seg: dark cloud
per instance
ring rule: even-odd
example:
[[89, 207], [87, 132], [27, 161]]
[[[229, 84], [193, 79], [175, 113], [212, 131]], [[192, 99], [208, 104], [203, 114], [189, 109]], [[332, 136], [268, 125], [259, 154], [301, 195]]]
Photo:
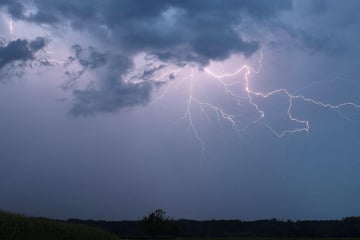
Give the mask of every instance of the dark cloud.
[[105, 65], [107, 60], [107, 55], [104, 53], [99, 52], [96, 48], [90, 46], [87, 50], [83, 49], [80, 45], [75, 45], [72, 47], [75, 52], [76, 59], [78, 60], [79, 64], [85, 68], [87, 68], [94, 69]]
[[10, 42], [6, 45], [4, 46], [0, 46], [0, 70], [6, 66], [7, 65], [13, 63], [17, 61], [21, 61], [25, 62], [26, 61], [33, 60], [35, 57], [35, 53], [45, 47], [46, 43], [46, 39], [39, 37], [34, 40], [30, 41], [23, 39], [18, 39]]
[[159, 66], [152, 67], [146, 70], [145, 69], [139, 77], [138, 75], [138, 78], [143, 80], [147, 80], [151, 79], [151, 78], [155, 72], [156, 72], [166, 67], [166, 65], [162, 64]]
[[149, 102], [150, 98], [151, 91], [154, 86], [151, 82], [135, 83], [125, 83], [121, 81], [117, 82], [110, 80], [111, 85], [104, 86], [98, 89], [91, 88], [84, 90], [75, 90], [74, 92], [75, 102], [70, 112], [73, 116], [85, 116], [94, 114], [100, 112], [112, 112], [120, 110], [118, 109], [126, 108], [138, 105], [145, 105]]
[[305, 31], [299, 30], [298, 35], [297, 35], [307, 49], [308, 49], [313, 53], [317, 52], [321, 52], [326, 54], [330, 56], [339, 56], [346, 52], [346, 48], [347, 48], [345, 43], [339, 39], [331, 36], [330, 34], [326, 33], [321, 34], [317, 33], [310, 33]]
[[325, 0], [318, 0], [316, 1], [311, 1], [310, 4], [309, 11], [315, 14], [320, 14], [326, 12], [329, 6], [329, 2], [331, 1]]
[[88, 70], [95, 69], [104, 66], [107, 62], [108, 54], [99, 51], [93, 47], [89, 47], [86, 49], [77, 44], [72, 46], [72, 50], [74, 51], [75, 55], [69, 57], [65, 66], [69, 66], [76, 61], [81, 67], [81, 70], [72, 71], [66, 70], [65, 75], [67, 76], [67, 80], [65, 82], [62, 86], [62, 90], [67, 90], [71, 89], [75, 87], [78, 79]]
[[[94, 71], [97, 69], [103, 70], [100, 75], [100, 81], [96, 82], [99, 84], [89, 84], [86, 89], [81, 90], [77, 89], [73, 91], [74, 99], [74, 104], [70, 112], [73, 116], [85, 116], [92, 115], [98, 112], [113, 112], [123, 108], [131, 107], [137, 105], [146, 105], [150, 99], [151, 91], [157, 84], [154, 83], [146, 79], [150, 73], [144, 72], [142, 78], [145, 80], [141, 82], [125, 82], [123, 79], [124, 75], [130, 71], [133, 67], [133, 63], [130, 58], [118, 54], [106, 53], [101, 52], [93, 47], [84, 48], [79, 45], [72, 46], [76, 56], [70, 58], [70, 64], [75, 61], [83, 68], [77, 72], [79, 73], [73, 75], [77, 77], [71, 81], [72, 85], [81, 75], [87, 71]], [[153, 72], [162, 68], [160, 67], [153, 70]]]
[[103, 33], [104, 40], [125, 50], [130, 54], [142, 51], [158, 54], [160, 58], [166, 54], [168, 60], [193, 61], [203, 64], [207, 64], [209, 60], [223, 60], [233, 53], [242, 53], [249, 56], [259, 48], [259, 44], [253, 40], [245, 41], [237, 31], [235, 27], [240, 23], [243, 16], [248, 15], [260, 19], [271, 17], [282, 10], [290, 9], [293, 3], [289, 0], [278, 0], [274, 1], [258, 0], [245, 0], [241, 1], [233, 0], [226, 1], [214, 0], [207, 1], [197, 0], [160, 0], [156, 1], [136, 0], [107, 0], [100, 2], [92, 0], [86, 1], [53, 0], [50, 5], [47, 0], [34, 0], [34, 4], [38, 8], [37, 12], [25, 17], [23, 6], [16, 2], [9, 4], [8, 10], [14, 17], [39, 23], [52, 24], [62, 24], [63, 18], [70, 22], [75, 29], [87, 29], [94, 32], [105, 31], [109, 33], [106, 38]]
[[5, 7], [10, 15], [14, 18], [17, 19], [24, 19], [25, 17], [24, 12], [25, 14], [25, 7], [20, 1], [14, 0], [0, 0], [0, 7]]
[[165, 62], [171, 62], [180, 66], [192, 61], [201, 65], [207, 65], [210, 60], [224, 60], [232, 54], [242, 54], [246, 56], [250, 56], [259, 49], [260, 43], [250, 39], [246, 41], [237, 28], [244, 16], [249, 16], [255, 20], [261, 20], [276, 16], [278, 12], [292, 8], [292, 0], [275, 0], [271, 1], [263, 0], [230, 0], [226, 1], [218, 0], [159, 0], [155, 1], [141, 0], [111, 0], [97, 1], [93, 0], [85, 1], [55, 0], [33, 0], [32, 2], [37, 10], [33, 13], [25, 13], [25, 5], [17, 1], [2, 1], [7, 7], [8, 12], [15, 18], [39, 24], [46, 24], [56, 27], [68, 22], [76, 30], [86, 30], [93, 34], [105, 45], [110, 49], [115, 49], [123, 54], [119, 56], [101, 53], [93, 48], [85, 50], [79, 46], [74, 46], [75, 57], [69, 61], [76, 61], [82, 66], [82, 70], [75, 72], [65, 72], [69, 79], [62, 88], [68, 89], [73, 87], [76, 80], [82, 76], [85, 71], [100, 68], [107, 68], [107, 76], [102, 76], [100, 87], [74, 91], [75, 103], [71, 113], [75, 115], [87, 115], [96, 112], [106, 112], [113, 111], [138, 104], [146, 104], [150, 97], [150, 92], [154, 85], [151, 81], [145, 81], [152, 73], [150, 68], [143, 76], [139, 76], [141, 83], [125, 83], [122, 79], [123, 74], [131, 68], [131, 57], [138, 53], [143, 52], [152, 55]]
[[307, 0], [297, 1], [295, 10], [292, 14], [292, 18], [296, 21], [284, 21], [275, 23], [277, 30], [282, 29], [291, 39], [284, 38], [284, 36], [278, 38], [281, 42], [285, 39], [290, 40], [290, 45], [295, 45], [311, 54], [322, 54], [328, 57], [338, 57], [351, 56], [358, 48], [358, 43], [353, 39], [357, 39], [359, 34], [357, 30], [360, 23], [360, 18], [358, 12], [360, 6], [360, 2], [355, 0], [349, 0], [345, 3], [334, 0], [321, 0], [315, 1]]

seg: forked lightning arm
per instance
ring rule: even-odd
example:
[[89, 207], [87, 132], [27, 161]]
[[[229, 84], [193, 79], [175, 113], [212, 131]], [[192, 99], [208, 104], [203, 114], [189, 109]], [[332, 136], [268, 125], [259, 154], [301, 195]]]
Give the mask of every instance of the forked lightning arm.
[[[288, 97], [287, 115], [289, 120], [302, 125], [302, 127], [293, 129], [288, 129], [281, 132], [276, 131], [268, 125], [265, 124], [271, 131], [275, 135], [280, 138], [288, 134], [303, 132], [307, 132], [310, 128], [310, 124], [308, 120], [296, 118], [292, 112], [293, 104], [293, 99], [298, 99], [324, 108], [337, 109], [347, 106], [360, 109], [360, 105], [352, 102], [346, 102], [335, 105], [323, 102], [297, 94], [293, 94], [288, 90], [283, 88], [274, 90], [270, 92], [263, 92], [252, 90], [250, 86], [250, 75], [253, 73], [259, 73], [261, 70], [263, 58], [263, 54], [261, 49], [260, 54], [259, 65], [257, 69], [255, 69], [247, 65], [243, 65], [234, 72], [230, 73], [218, 74], [214, 73], [211, 69], [205, 68], [205, 73], [214, 78], [222, 85], [225, 93], [234, 98], [234, 99], [239, 105], [239, 99], [243, 98], [235, 92], [230, 87], [239, 84], [243, 81], [245, 81], [245, 88], [247, 102], [256, 110], [258, 116], [255, 120], [248, 123], [245, 127], [241, 127], [235, 117], [231, 114], [226, 112], [222, 107], [206, 102], [200, 100], [194, 96], [193, 92], [194, 70], [191, 71], [189, 92], [186, 110], [183, 118], [188, 120], [190, 127], [194, 133], [195, 137], [200, 144], [203, 154], [205, 151], [205, 145], [203, 139], [200, 137], [199, 132], [195, 126], [191, 112], [191, 108], [193, 104], [198, 104], [202, 111], [205, 111], [205, 108], [216, 113], [219, 120], [222, 119], [229, 122], [236, 130], [246, 129], [249, 125], [257, 123], [265, 117], [265, 113], [254, 99], [255, 96], [265, 98], [278, 94], [282, 94]], [[243, 74], [244, 78], [230, 83], [225, 82], [224, 79], [240, 75]]]

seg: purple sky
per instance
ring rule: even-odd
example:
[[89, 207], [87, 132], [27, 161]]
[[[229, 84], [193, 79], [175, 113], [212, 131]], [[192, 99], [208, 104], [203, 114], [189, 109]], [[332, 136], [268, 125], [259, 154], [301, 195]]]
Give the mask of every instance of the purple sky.
[[59, 0], [0, 0], [0, 209], [33, 215], [57, 218], [138, 219], [158, 208], [164, 209], [170, 217], [199, 219], [220, 218], [256, 219], [265, 218], [298, 219], [329, 219], [360, 214], [360, 139], [360, 92], [359, 45], [360, 1], [260, 0], [207, 0], [129, 0], [81, 1]]

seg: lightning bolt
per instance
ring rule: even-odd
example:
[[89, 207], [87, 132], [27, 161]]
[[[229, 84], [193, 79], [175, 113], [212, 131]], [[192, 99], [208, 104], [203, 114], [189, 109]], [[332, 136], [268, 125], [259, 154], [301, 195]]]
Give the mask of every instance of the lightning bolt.
[[44, 51], [43, 49], [43, 53], [40, 59], [39, 60], [40, 62], [45, 64], [49, 64], [53, 63], [58, 65], [62, 65], [66, 64], [66, 61], [61, 59], [58, 59], [56, 58], [50, 56], [55, 54], [53, 53], [55, 52], [50, 51], [45, 49]]
[[242, 65], [239, 69], [232, 73], [227, 73], [220, 75], [214, 73], [209, 69], [205, 69], [205, 72], [211, 76], [219, 80], [219, 82], [224, 86], [225, 92], [236, 98], [238, 97], [233, 91], [229, 89], [230, 85], [225, 83], [222, 79], [229, 77], [233, 77], [238, 75], [244, 71], [245, 87], [245, 91], [246, 91], [249, 103], [254, 107], [258, 114], [258, 118], [247, 125], [254, 124], [258, 122], [265, 117], [265, 113], [254, 100], [253, 97], [254, 96], [265, 98], [278, 94], [284, 94], [288, 99], [288, 104], [287, 115], [289, 120], [303, 125], [303, 128], [290, 129], [278, 132], [273, 129], [267, 124], [264, 125], [269, 128], [277, 137], [283, 137], [288, 134], [296, 133], [301, 132], [307, 132], [310, 128], [310, 124], [308, 120], [296, 118], [292, 112], [293, 104], [293, 99], [298, 99], [324, 108], [337, 109], [347, 106], [356, 108], [360, 108], [360, 105], [352, 102], [348, 102], [342, 103], [336, 105], [322, 102], [305, 96], [296, 94], [299, 90], [294, 93], [290, 93], [290, 91], [286, 89], [277, 89], [270, 92], [261, 92], [252, 90], [250, 86], [250, 74], [254, 73], [257, 74], [261, 71], [263, 56], [262, 50], [261, 48], [260, 53], [259, 67], [255, 69], [247, 65]]
[[12, 37], [14, 33], [14, 31], [13, 22], [11, 18], [8, 22], [9, 26], [9, 30]]
[[[174, 80], [182, 71], [183, 73], [184, 69], [180, 68], [178, 69], [167, 71], [158, 76], [153, 77], [152, 80], [154, 82], [163, 83], [167, 83], [169, 76], [173, 76]], [[167, 95], [170, 89], [173, 85], [171, 84], [166, 84], [164, 91], [162, 91], [162, 93], [156, 97], [149, 103], [149, 105], [153, 105], [154, 104], [163, 98]], [[180, 86], [178, 85], [184, 82], [183, 81], [179, 81], [176, 85], [176, 87]]]
[[[276, 89], [269, 92], [265, 92], [257, 91], [251, 88], [251, 75], [260, 73], [264, 56], [261, 48], [257, 69], [245, 64], [241, 66], [234, 72], [219, 74], [213, 73], [215, 72], [208, 68], [203, 69], [205, 73], [219, 82], [223, 89], [225, 94], [233, 98], [239, 107], [245, 98], [247, 102], [256, 112], [257, 117], [253, 120], [246, 124], [241, 124], [237, 117], [220, 106], [212, 104], [208, 102], [202, 101], [194, 95], [194, 68], [191, 69], [191, 73], [189, 77], [190, 81], [187, 100], [186, 109], [182, 119], [186, 120], [196, 139], [199, 143], [203, 154], [206, 152], [205, 143], [201, 136], [200, 136], [198, 128], [196, 127], [192, 113], [192, 108], [196, 105], [200, 107], [201, 112], [206, 114], [207, 111], [211, 111], [215, 113], [220, 125], [222, 120], [230, 123], [237, 133], [247, 129], [250, 125], [258, 123], [266, 116], [266, 112], [256, 102], [255, 97], [266, 99], [272, 96], [277, 95], [285, 96], [288, 100], [286, 113], [288, 120], [300, 125], [301, 127], [279, 131], [274, 130], [269, 124], [264, 124], [275, 136], [281, 138], [287, 135], [304, 132], [308, 132], [310, 129], [310, 124], [309, 120], [297, 118], [293, 112], [293, 101], [298, 100], [324, 108], [333, 109], [333, 110], [345, 107], [351, 107], [356, 109], [360, 109], [360, 104], [352, 102], [346, 102], [338, 104], [332, 104], [323, 102], [297, 93], [312, 86], [310, 85], [305, 87], [292, 93], [292, 92], [284, 88]], [[237, 93], [232, 87], [240, 84], [244, 84], [244, 89], [246, 96], [244, 97]], [[231, 82], [227, 82], [226, 79], [239, 76], [242, 75], [242, 77], [235, 81]]]

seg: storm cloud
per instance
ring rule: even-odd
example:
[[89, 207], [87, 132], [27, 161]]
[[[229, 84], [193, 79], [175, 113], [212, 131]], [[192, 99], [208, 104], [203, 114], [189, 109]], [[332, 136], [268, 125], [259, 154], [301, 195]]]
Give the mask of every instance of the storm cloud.
[[13, 41], [9, 42], [6, 46], [0, 46], [0, 69], [4, 67], [6, 65], [13, 62], [18, 61], [26, 61], [34, 59], [34, 54], [41, 49], [45, 47], [46, 43], [46, 39], [42, 38], [39, 37], [34, 40], [30, 41], [22, 39], [20, 39]]
[[252, 40], [244, 40], [241, 33], [236, 30], [236, 26], [242, 21], [243, 16], [250, 16], [256, 19], [264, 19], [272, 17], [281, 11], [291, 9], [293, 3], [288, 0], [266, 1], [262, 0], [250, 1], [221, 1], [217, 0], [205, 1], [198, 0], [192, 1], [169, 0], [151, 1], [137, 0], [133, 1], [129, 0], [121, 1], [108, 0], [100, 2], [96, 1], [76, 2], [67, 0], [63, 1], [56, 0], [51, 2], [40, 0], [35, 0], [33, 4], [37, 9], [36, 13], [26, 15], [24, 6], [19, 2], [7, 2], [9, 13], [15, 18], [43, 24], [60, 25], [69, 22], [74, 29], [85, 29], [97, 34], [105, 41], [131, 54], [143, 51], [148, 52], [180, 61], [194, 61], [203, 64], [207, 64], [209, 60], [223, 60], [233, 53], [241, 53], [248, 56], [255, 52], [259, 47], [259, 42]]
[[[219, 0], [204, 1], [198, 0], [161, 0], [157, 1], [137, 0], [106, 0], [101, 2], [92, 0], [88, 1], [55, 0], [50, 2], [46, 0], [35, 0], [31, 2], [1, 0], [0, 4], [15, 19], [37, 24], [50, 25], [55, 29], [68, 24], [76, 31], [86, 30], [92, 34], [109, 49], [119, 53], [123, 57], [110, 56], [100, 52], [91, 47], [85, 51], [79, 44], [72, 47], [75, 52], [75, 56], [69, 60], [77, 60], [83, 69], [76, 72], [65, 71], [68, 79], [63, 85], [63, 89], [68, 89], [74, 87], [85, 71], [91, 71], [101, 67], [107, 69], [106, 76], [101, 77], [102, 82], [97, 90], [92, 86], [84, 90], [77, 89], [73, 91], [75, 104], [70, 112], [75, 115], [87, 115], [96, 112], [112, 112], [121, 108], [146, 103], [149, 99], [154, 83], [147, 81], [140, 83], [124, 83], [122, 77], [131, 65], [131, 57], [141, 52], [154, 56], [164, 62], [170, 62], [179, 65], [191, 62], [201, 65], [207, 65], [210, 60], [225, 60], [232, 54], [242, 54], [249, 57], [260, 48], [260, 43], [253, 39], [245, 39], [242, 33], [237, 28], [245, 15], [259, 21], [273, 17], [281, 11], [291, 9], [293, 3], [289, 0], [267, 1], [263, 0], [229, 1], [224, 2]], [[25, 41], [11, 43], [7, 48], [3, 48], [4, 56], [0, 63], [0, 67], [13, 60], [27, 60], [33, 58], [34, 49]], [[29, 13], [25, 10], [30, 6], [36, 10]], [[16, 55], [9, 53], [19, 47], [26, 46], [17, 50]], [[120, 68], [113, 65], [120, 60]]]
[[[23, 63], [34, 60], [37, 52], [45, 47], [47, 42], [45, 38], [39, 37], [33, 40], [19, 39], [10, 42], [2, 46], [0, 44], [0, 73], [2, 73], [0, 76], [0, 81], [3, 81], [3, 72], [7, 66], [9, 68], [8, 71], [10, 71], [17, 67], [24, 66]], [[22, 64], [15, 66], [10, 66], [13, 64], [18, 62]]]
[[[75, 78], [71, 79], [70, 83], [77, 80], [79, 78], [87, 71], [92, 71], [98, 74], [99, 81], [95, 84], [90, 84], [84, 89], [77, 89], [73, 90], [74, 102], [73, 106], [70, 111], [71, 114], [75, 116], [85, 116], [92, 115], [98, 112], [111, 112], [137, 105], [144, 105], [150, 100], [151, 90], [156, 84], [150, 81], [136, 82], [138, 83], [129, 82], [125, 82], [122, 77], [133, 67], [133, 63], [131, 59], [122, 55], [102, 52], [93, 47], [84, 48], [79, 45], [74, 45], [73, 48], [76, 56], [68, 58], [70, 64], [75, 61], [83, 68], [74, 74]], [[97, 69], [101, 72], [96, 72]]]
[[[97, 112], [113, 112], [125, 107], [144, 104], [149, 101], [151, 91], [155, 84], [151, 82], [150, 77], [141, 83], [124, 83], [122, 77], [130, 69], [132, 56], [142, 52], [152, 55], [164, 62], [171, 62], [179, 65], [191, 62], [201, 65], [206, 65], [211, 60], [224, 60], [232, 54], [242, 54], [249, 57], [260, 48], [260, 43], [252, 39], [245, 40], [242, 33], [237, 28], [245, 15], [259, 21], [273, 17], [281, 11], [291, 9], [292, 1], [265, 1], [261, 0], [253, 1], [229, 1], [225, 2], [217, 0], [207, 1], [197, 0], [193, 1], [163, 0], [158, 1], [130, 0], [121, 1], [107, 0], [102, 2], [94, 1], [79, 1], [57, 0], [52, 2], [36, 0], [32, 3], [36, 11], [29, 14], [25, 13], [26, 5], [21, 1], [11, 2], [7, 1], [3, 3], [13, 18], [35, 23], [50, 25], [55, 28], [68, 24], [76, 31], [86, 30], [93, 34], [97, 39], [115, 52], [120, 52], [121, 57], [108, 55], [91, 47], [85, 50], [79, 44], [72, 47], [75, 52], [75, 58], [83, 69], [74, 73], [66, 71], [69, 80], [63, 85], [64, 89], [72, 88], [85, 71], [92, 71], [98, 68], [108, 69], [106, 75], [100, 77], [102, 83], [97, 87], [90, 86], [86, 89], [74, 89], [74, 105], [70, 112], [75, 115], [88, 115]], [[120, 68], [114, 64], [120, 60]]]

